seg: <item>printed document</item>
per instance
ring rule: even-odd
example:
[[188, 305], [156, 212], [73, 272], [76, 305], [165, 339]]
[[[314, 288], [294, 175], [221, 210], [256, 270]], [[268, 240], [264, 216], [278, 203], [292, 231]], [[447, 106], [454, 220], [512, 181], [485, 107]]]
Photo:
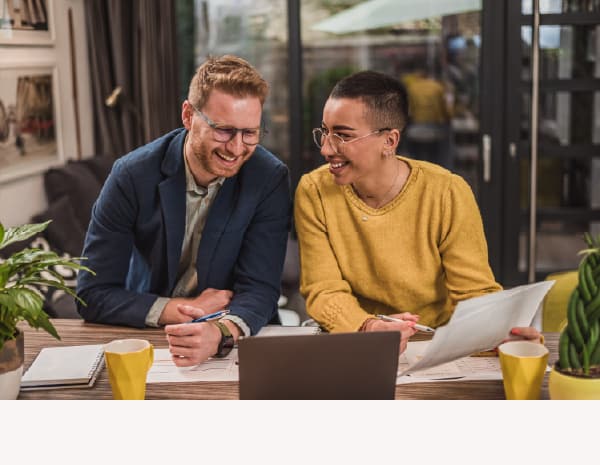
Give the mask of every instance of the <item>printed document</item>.
[[184, 382], [209, 381], [215, 382], [228, 381], [237, 381], [239, 377], [237, 362], [237, 349], [234, 348], [225, 358], [212, 358], [198, 365], [190, 367], [177, 367], [172, 360], [169, 349], [154, 349], [154, 361], [152, 366], [147, 375], [147, 383]]
[[[173, 363], [169, 349], [154, 349], [154, 362], [147, 376], [147, 383], [184, 382], [196, 382], [201, 381], [222, 382], [239, 380], [238, 357], [238, 351], [235, 347], [225, 358], [212, 358], [196, 366], [180, 368]], [[256, 337], [283, 336], [289, 336], [315, 334], [319, 332], [319, 327], [312, 327], [268, 325], [260, 330]]]
[[[524, 327], [530, 325], [546, 294], [553, 285], [555, 281], [543, 281], [481, 296], [463, 301], [458, 304], [448, 324], [437, 329], [424, 354], [419, 358], [413, 361], [400, 375], [405, 375], [441, 365], [483, 351], [497, 347], [504, 339], [508, 338], [510, 330], [514, 327]], [[414, 343], [408, 342], [409, 347]]]
[[422, 369], [404, 376], [404, 373], [410, 366], [415, 364], [422, 359], [432, 341], [415, 341], [409, 343], [406, 350], [399, 358], [398, 373], [396, 384], [402, 384], [428, 382], [464, 380], [479, 380], [502, 379], [501, 367], [497, 356], [465, 357], [433, 367]]

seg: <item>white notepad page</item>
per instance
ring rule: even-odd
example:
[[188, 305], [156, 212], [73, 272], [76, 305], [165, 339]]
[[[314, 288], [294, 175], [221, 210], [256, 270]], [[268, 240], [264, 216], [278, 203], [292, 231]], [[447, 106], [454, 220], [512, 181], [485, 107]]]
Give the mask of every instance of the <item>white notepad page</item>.
[[104, 361], [104, 344], [87, 345], [56, 347], [43, 348], [22, 378], [21, 384], [22, 388], [43, 386], [76, 385], [87, 385], [93, 382]]

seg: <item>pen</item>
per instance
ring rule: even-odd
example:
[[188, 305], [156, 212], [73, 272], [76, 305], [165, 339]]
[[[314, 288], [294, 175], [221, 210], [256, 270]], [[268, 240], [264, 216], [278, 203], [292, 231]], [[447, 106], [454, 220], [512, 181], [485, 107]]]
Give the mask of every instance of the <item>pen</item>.
[[[416, 324], [415, 323], [414, 328], [419, 331], [432, 333], [436, 330], [432, 328], [424, 325]], [[407, 320], [403, 320], [385, 315], [376, 315], [377, 318], [386, 321], [402, 322]]]
[[228, 314], [231, 311], [228, 309], [224, 309], [210, 314], [204, 315], [189, 322], [187, 323], [197, 323], [210, 321], [216, 319], [218, 319]]

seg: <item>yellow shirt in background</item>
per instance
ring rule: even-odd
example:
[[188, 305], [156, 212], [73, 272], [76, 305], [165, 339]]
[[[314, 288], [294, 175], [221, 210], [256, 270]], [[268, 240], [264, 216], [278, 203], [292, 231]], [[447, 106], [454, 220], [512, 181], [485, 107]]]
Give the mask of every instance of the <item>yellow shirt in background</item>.
[[409, 99], [411, 124], [448, 124], [451, 118], [451, 114], [447, 104], [445, 95], [446, 91], [442, 83], [430, 78], [416, 74], [409, 74], [404, 76], [403, 81], [409, 95]]
[[303, 176], [298, 186], [295, 197], [295, 224], [299, 240], [301, 272], [300, 292], [305, 296], [308, 314], [330, 332], [356, 331], [373, 313], [389, 314], [407, 311], [421, 315], [419, 323], [435, 327], [447, 322], [458, 301], [501, 289], [488, 264], [487, 246], [480, 213], [471, 189], [461, 177], [431, 163], [399, 157], [410, 165], [411, 171], [404, 188], [393, 201], [379, 209], [373, 209], [362, 202], [350, 186], [337, 186], [325, 165]]

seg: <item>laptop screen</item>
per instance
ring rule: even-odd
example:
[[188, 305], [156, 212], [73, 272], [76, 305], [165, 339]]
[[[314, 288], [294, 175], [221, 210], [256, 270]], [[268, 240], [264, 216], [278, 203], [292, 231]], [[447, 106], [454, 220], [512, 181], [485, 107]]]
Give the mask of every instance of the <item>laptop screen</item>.
[[394, 399], [399, 352], [400, 332], [359, 332], [355, 333], [324, 334], [295, 336], [252, 337], [238, 340], [240, 399]]

